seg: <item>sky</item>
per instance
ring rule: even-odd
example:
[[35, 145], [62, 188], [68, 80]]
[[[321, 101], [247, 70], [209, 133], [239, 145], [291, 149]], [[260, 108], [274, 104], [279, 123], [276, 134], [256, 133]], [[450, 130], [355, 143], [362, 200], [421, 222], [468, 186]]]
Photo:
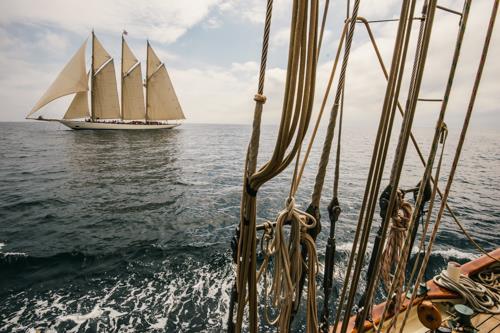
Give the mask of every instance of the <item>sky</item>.
[[[145, 62], [146, 38], [150, 41], [160, 58], [165, 62], [188, 122], [195, 123], [218, 123], [251, 124], [254, 106], [253, 96], [256, 92], [265, 12], [265, 0], [192, 0], [188, 1], [166, 0], [90, 0], [84, 1], [62, 0], [1, 0], [0, 5], [0, 121], [21, 121], [30, 110], [74, 53], [89, 36], [92, 29], [118, 65], [120, 60], [120, 37], [123, 30], [128, 32], [127, 41], [139, 60]], [[357, 25], [347, 74], [345, 119], [346, 125], [375, 126], [381, 110], [385, 87], [385, 80], [363, 26]], [[485, 34], [493, 0], [474, 0], [446, 121], [459, 125], [463, 120]], [[264, 108], [264, 124], [276, 124], [280, 118], [287, 59], [291, 5], [290, 0], [275, 0], [271, 30], [269, 59], [266, 76], [265, 91], [268, 100]], [[442, 98], [447, 77], [459, 22], [458, 16], [438, 10], [436, 18], [420, 96], [424, 98]], [[500, 124], [500, 84], [500, 32], [498, 23], [493, 35], [489, 56], [478, 95], [472, 126], [495, 128]], [[332, 0], [317, 72], [317, 85], [314, 113], [318, 111], [338, 43], [345, 13], [346, 1]], [[400, 0], [361, 0], [360, 15], [372, 20], [398, 17]], [[390, 63], [397, 23], [373, 23], [373, 31], [387, 67]], [[417, 109], [417, 125], [433, 127], [439, 110], [439, 103], [420, 102]], [[51, 116], [62, 117], [69, 99], [64, 99], [46, 110]], [[463, 1], [443, 0], [439, 4], [461, 11]], [[408, 78], [404, 82], [400, 101], [405, 104]], [[414, 52], [409, 52], [407, 71], [409, 78]], [[413, 38], [417, 34], [418, 21], [414, 22]], [[420, 13], [421, 1], [417, 6]]]

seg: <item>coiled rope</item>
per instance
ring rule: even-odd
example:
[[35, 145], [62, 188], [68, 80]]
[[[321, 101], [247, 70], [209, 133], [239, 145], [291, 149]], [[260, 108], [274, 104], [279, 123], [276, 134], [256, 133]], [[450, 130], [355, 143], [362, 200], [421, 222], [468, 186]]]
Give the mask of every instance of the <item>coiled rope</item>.
[[[388, 239], [382, 255], [383, 257], [381, 269], [381, 276], [387, 291], [389, 290], [392, 280], [391, 269], [397, 265], [402, 261], [405, 261], [407, 257], [402, 255], [401, 253], [408, 229], [408, 224], [410, 220], [413, 209], [410, 203], [404, 200], [402, 191], [398, 190], [398, 198], [397, 209], [393, 214], [389, 231]], [[394, 282], [401, 286], [403, 285], [404, 279], [404, 275], [402, 275]], [[404, 262], [401, 265], [405, 266]]]
[[476, 279], [480, 281], [480, 283], [493, 290], [497, 292], [498, 293], [500, 293], [500, 265], [498, 264], [497, 264], [487, 269], [482, 271], [477, 275]]
[[449, 277], [447, 271], [443, 271], [432, 279], [436, 284], [442, 287], [456, 292], [462, 296], [470, 307], [477, 312], [480, 312], [494, 314], [500, 314], [500, 294], [499, 292], [473, 280], [465, 275], [461, 274], [458, 283]]

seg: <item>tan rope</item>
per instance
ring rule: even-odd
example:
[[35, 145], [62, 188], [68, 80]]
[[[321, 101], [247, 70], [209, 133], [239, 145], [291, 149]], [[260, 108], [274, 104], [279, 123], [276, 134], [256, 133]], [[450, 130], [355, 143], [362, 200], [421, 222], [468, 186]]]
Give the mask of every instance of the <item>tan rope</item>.
[[[388, 291], [392, 281], [391, 272], [392, 268], [405, 258], [401, 253], [408, 228], [409, 221], [413, 210], [411, 205], [403, 198], [403, 193], [398, 190], [398, 201], [396, 210], [391, 218], [391, 222], [388, 239], [383, 252], [383, 258], [381, 268], [381, 276], [387, 291]], [[404, 281], [404, 276], [402, 276], [394, 282], [401, 286]]]
[[[288, 332], [293, 304], [294, 301], [298, 295], [298, 290], [302, 272], [302, 264], [303, 260], [301, 250], [301, 241], [305, 242], [307, 248], [309, 285], [307, 305], [308, 322], [317, 323], [315, 292], [315, 276], [317, 269], [317, 257], [313, 239], [307, 233], [308, 230], [314, 228], [316, 223], [314, 217], [296, 208], [294, 200], [288, 200], [286, 209], [281, 212], [278, 216], [274, 234], [273, 247], [275, 249], [274, 262], [274, 271], [272, 289], [273, 301], [273, 305], [279, 308], [279, 326], [280, 332]], [[290, 230], [289, 239], [286, 238], [284, 230], [285, 222], [290, 224]], [[308, 332], [317, 332], [317, 325], [308, 326]]]
[[[317, 58], [317, 42], [318, 0], [302, 1], [294, 0], [293, 5], [291, 25], [291, 39], [290, 43], [285, 88], [285, 94], [281, 119], [274, 151], [270, 160], [257, 170], [256, 165], [261, 109], [256, 108], [254, 119], [254, 127], [245, 169], [244, 189], [241, 202], [240, 237], [238, 246], [237, 269], [237, 299], [236, 332], [241, 331], [245, 307], [248, 299], [248, 313], [249, 329], [252, 333], [257, 331], [257, 295], [256, 286], [257, 282], [256, 261], [256, 198], [257, 190], [266, 182], [278, 174], [289, 165], [300, 147], [308, 126], [312, 110], [315, 82]], [[264, 33], [265, 38], [264, 46], [268, 41], [268, 34]], [[270, 17], [269, 5], [266, 17]], [[291, 144], [294, 136], [296, 141]]]
[[[256, 306], [256, 290], [252, 286], [256, 279], [255, 272], [255, 259], [251, 261], [252, 253], [255, 258], [255, 218], [251, 218], [255, 213], [255, 202], [252, 206], [252, 197], [248, 195], [244, 187], [242, 196], [240, 212], [240, 238], [238, 243], [237, 264], [237, 275], [235, 280], [237, 304], [236, 331], [240, 333], [243, 319], [243, 312], [246, 302], [246, 292], [245, 285], [248, 284], [248, 288], [250, 307], [253, 310]], [[266, 99], [263, 94], [271, 23], [272, 14], [273, 0], [268, 0], [267, 3], [261, 58], [261, 63], [257, 93], [254, 99], [256, 103], [254, 113], [252, 132], [250, 142], [247, 151], [244, 174], [244, 186], [249, 183], [250, 176], [255, 173], [259, 146], [260, 130], [263, 107]], [[256, 332], [256, 322], [257, 320], [256, 311], [249, 309], [250, 331]], [[233, 322], [232, 312], [228, 321]], [[231, 302], [236, 302], [233, 298]]]
[[[495, 23], [499, 2], [499, 0], [495, 0], [493, 6], [491, 15], [479, 65], [474, 82], [473, 88], [461, 133], [446, 186], [445, 190], [438, 214], [436, 218], [432, 233], [430, 237], [429, 244], [417, 277], [413, 286], [418, 286], [422, 278], [427, 267], [428, 262], [437, 233], [446, 205], [448, 197], [459, 160], [470, 120], [474, 106], [486, 59], [493, 30]], [[410, 300], [410, 308], [416, 296], [414, 291]], [[408, 308], [406, 312], [410, 312]], [[405, 317], [403, 324], [406, 320]]]
[[[306, 267], [308, 277], [307, 320], [307, 332], [317, 332], [316, 288], [315, 283], [318, 261], [314, 241], [308, 233], [309, 230], [315, 227], [316, 222], [313, 216], [296, 208], [294, 199], [288, 199], [285, 209], [279, 213], [274, 228], [269, 222], [265, 226], [265, 230], [261, 242], [261, 248], [264, 253], [265, 257], [257, 275], [259, 280], [262, 276], [264, 281], [265, 305], [264, 311], [267, 322], [272, 325], [277, 325], [281, 332], [288, 332], [293, 304], [297, 299], [304, 258], [302, 257], [301, 244], [306, 246], [308, 263]], [[268, 265], [271, 258], [274, 264], [272, 283], [270, 292], [267, 283]], [[267, 301], [270, 296], [272, 300], [272, 306], [276, 308], [277, 316], [270, 320]], [[290, 225], [290, 230], [288, 238], [285, 231], [285, 225]]]
[[500, 293], [500, 265], [496, 264], [495, 264], [480, 272], [477, 275], [474, 279], [479, 281], [482, 284], [498, 293]]
[[[375, 199], [373, 194], [379, 191], [374, 191], [373, 186], [379, 187], [374, 180], [380, 171], [380, 165], [385, 159], [385, 154], [388, 144], [388, 134], [392, 127], [393, 114], [391, 106], [394, 98], [398, 96], [403, 66], [406, 56], [409, 40], [411, 22], [408, 18], [413, 16], [415, 1], [407, 0], [402, 2], [399, 24], [393, 52], [391, 68], [387, 86], [375, 144], [369, 169], [368, 176], [357, 226], [350, 257], [345, 275], [349, 281], [355, 258], [357, 257], [356, 261], [355, 270], [350, 284], [344, 283], [340, 298], [339, 305], [334, 324], [334, 332], [337, 328], [343, 308], [345, 308], [341, 331], [346, 331], [348, 320], [350, 315], [355, 293], [359, 279], [361, 260], [360, 255], [364, 255], [368, 241], [369, 230], [371, 229], [371, 219], [365, 218], [364, 214], [370, 207], [370, 202]], [[345, 296], [349, 288], [349, 295], [347, 303], [344, 307]]]
[[476, 282], [470, 278], [462, 274], [460, 275], [458, 283], [456, 282], [448, 276], [446, 269], [432, 279], [438, 285], [442, 287], [459, 293], [475, 312], [494, 314], [500, 314], [500, 295], [496, 290], [488, 288], [488, 286], [481, 283]]
[[[326, 133], [315, 183], [311, 199], [311, 205], [314, 207], [319, 207], [319, 203], [323, 186], [332, 145], [335, 127], [339, 110], [340, 102], [344, 90], [347, 68], [356, 24], [356, 20], [354, 19], [348, 21], [349, 29], [348, 31], [344, 49], [344, 54], [342, 63], [336, 92]], [[352, 17], [357, 17], [361, 0], [355, 0], [353, 8]]]
[[[417, 54], [415, 58], [409, 92], [409, 97], [406, 104], [406, 109], [398, 144], [396, 151], [396, 155], [391, 172], [391, 186], [394, 188], [398, 186], [406, 153], [407, 146], [416, 109], [416, 105], [424, 71], [433, 24], [437, 1], [431, 0], [426, 2], [422, 13], [425, 19], [422, 22], [417, 44]], [[394, 282], [400, 280], [404, 273], [406, 266], [406, 259], [397, 265], [392, 284], [390, 289], [388, 295], [396, 294], [395, 313], [399, 313], [400, 300], [398, 296], [401, 292], [398, 284]], [[408, 257], [407, 252], [409, 249], [410, 239], [415, 223], [415, 214], [409, 222], [409, 231], [401, 254], [406, 258]], [[378, 278], [377, 273], [372, 281], [370, 281], [369, 287], [367, 292], [369, 303], [373, 298]], [[393, 204], [395, 194], [391, 193], [388, 210], [390, 211]], [[389, 304], [386, 303], [381, 317], [384, 318], [389, 308]], [[422, 197], [425, 184], [422, 180], [420, 187], [421, 193], [418, 195]], [[374, 271], [377, 272], [377, 262], [374, 266]], [[381, 242], [384, 243], [384, 234], [382, 234]], [[394, 319], [391, 323], [391, 327], [393, 327]], [[376, 331], [380, 332], [381, 326]], [[377, 258], [381, 253], [377, 253]]]
[[[425, 221], [424, 224], [419, 246], [417, 253], [422, 253], [425, 245], [425, 241], [430, 223], [431, 218], [434, 206], [436, 195], [438, 187], [438, 182], [436, 182], [433, 187]], [[436, 169], [434, 178], [438, 180], [440, 177], [441, 168], [444, 155], [445, 144], [448, 134], [446, 123], [442, 123], [441, 134], [441, 150], [439, 160]], [[415, 261], [409, 278], [409, 282], [405, 291], [407, 294], [409, 291], [411, 286], [411, 282], [413, 279], [420, 261], [420, 256], [417, 256]], [[418, 289], [414, 289], [412, 293], [416, 293]], [[405, 321], [404, 319], [401, 327], [404, 327]], [[407, 319], [406, 315], [410, 312], [406, 312], [405, 315], [405, 319]], [[407, 253], [404, 254], [408, 257]]]
[[[392, 289], [395, 295], [400, 295], [402, 291], [404, 282], [404, 275], [396, 276], [397, 275], [391, 276], [391, 269], [400, 265], [405, 268], [406, 264], [406, 261], [408, 257], [403, 254], [403, 248], [404, 242], [408, 233], [408, 229], [413, 210], [412, 206], [408, 202], [404, 200], [402, 192], [398, 190], [397, 210], [393, 215], [391, 219], [391, 227], [390, 225], [388, 240], [383, 252], [382, 257], [381, 274], [385, 287], [388, 292]], [[394, 299], [394, 312], [393, 319], [387, 329], [388, 332], [395, 326], [397, 317], [400, 309], [401, 298], [396, 296]], [[387, 296], [391, 297], [392, 293]]]

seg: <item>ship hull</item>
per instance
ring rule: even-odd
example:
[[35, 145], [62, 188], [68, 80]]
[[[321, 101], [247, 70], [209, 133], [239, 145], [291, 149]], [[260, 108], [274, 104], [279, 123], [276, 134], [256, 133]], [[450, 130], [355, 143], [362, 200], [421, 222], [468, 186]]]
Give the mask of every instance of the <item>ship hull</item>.
[[117, 123], [95, 122], [82, 121], [64, 120], [59, 120], [60, 123], [72, 129], [77, 130], [148, 130], [171, 129], [176, 127], [181, 124], [147, 124]]

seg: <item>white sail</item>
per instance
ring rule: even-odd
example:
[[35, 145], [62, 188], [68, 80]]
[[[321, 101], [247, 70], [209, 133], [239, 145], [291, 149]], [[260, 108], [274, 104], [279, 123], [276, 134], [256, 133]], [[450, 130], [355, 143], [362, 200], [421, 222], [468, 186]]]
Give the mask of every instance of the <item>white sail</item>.
[[135, 120], [144, 119], [145, 115], [144, 94], [143, 89], [141, 67], [138, 63], [123, 79], [123, 102], [122, 111], [124, 120]]
[[164, 65], [160, 65], [162, 66], [153, 74], [149, 80], [148, 87], [149, 91], [148, 94], [149, 99], [148, 108], [148, 120], [170, 120], [185, 119], [182, 109], [180, 105], [167, 71]]
[[116, 80], [114, 64], [112, 59], [107, 63], [94, 75], [93, 92], [93, 117], [96, 119], [120, 119], [120, 109], [118, 99], [117, 85]]
[[147, 120], [172, 120], [185, 119], [183, 112], [174, 89], [168, 73], [164, 64], [161, 63], [149, 44], [148, 42], [148, 55], [147, 102]]
[[103, 65], [112, 58], [102, 45], [95, 35], [94, 33], [93, 35], [93, 71], [94, 73]]
[[27, 118], [44, 106], [58, 98], [68, 95], [81, 92], [87, 91], [88, 89], [87, 77], [85, 65], [85, 56], [86, 40], [80, 48], [60, 73], [45, 93], [36, 104], [27, 116]]
[[85, 118], [89, 117], [88, 92], [80, 92], [76, 93], [67, 111], [63, 117], [63, 119], [76, 119]]
[[162, 63], [148, 42], [147, 45], [147, 71], [148, 79], [155, 72]]
[[122, 54], [123, 58], [122, 63], [122, 75], [124, 75], [134, 67], [134, 66], [138, 61], [137, 59], [124, 39], [122, 39], [122, 48], [123, 46]]
[[122, 43], [123, 50], [122, 51], [123, 56], [122, 63], [122, 120], [139, 120], [145, 118], [144, 91], [143, 90], [141, 66], [134, 54], [133, 54], [125, 40], [123, 38]]

